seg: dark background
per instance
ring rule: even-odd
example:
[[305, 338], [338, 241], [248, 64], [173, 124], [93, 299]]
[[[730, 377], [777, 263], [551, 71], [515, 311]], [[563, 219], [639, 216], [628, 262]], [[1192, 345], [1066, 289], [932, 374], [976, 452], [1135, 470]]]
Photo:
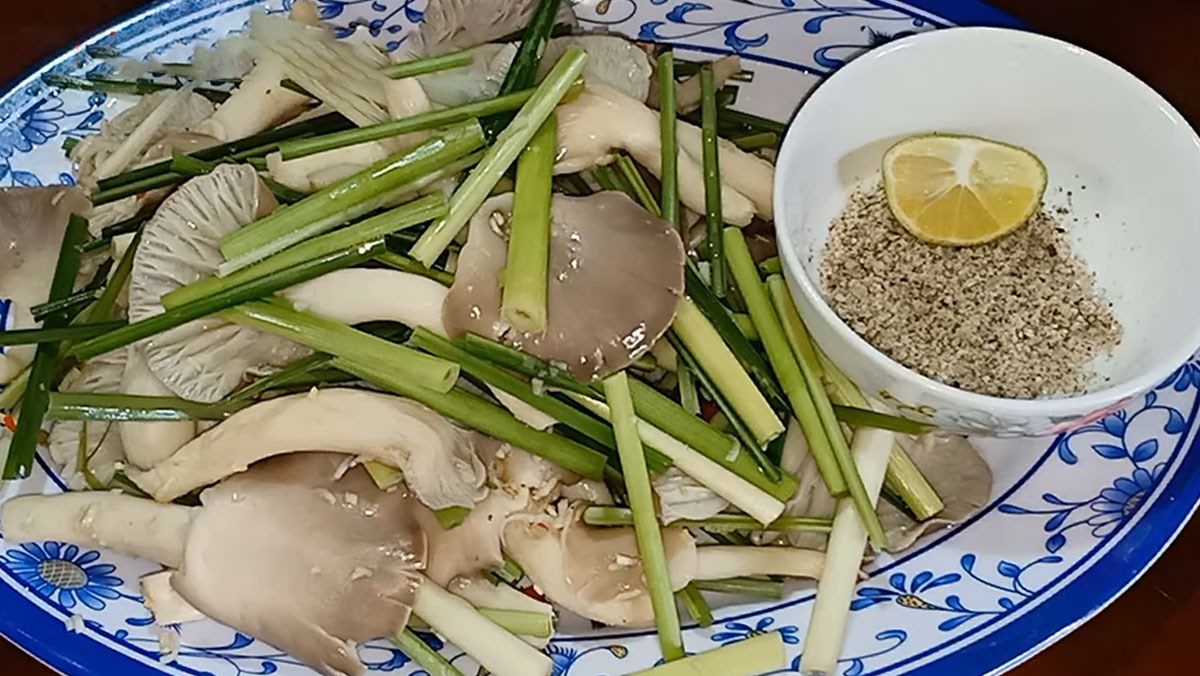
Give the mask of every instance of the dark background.
[[[1197, 628], [1200, 624], [1200, 577], [1193, 562], [1200, 560], [1200, 522], [1194, 522], [1149, 573], [1102, 614], [1016, 671], [1019, 676], [1065, 676], [1105, 674], [1195, 673], [1193, 652], [1198, 645]], [[1070, 41], [1102, 54], [1125, 67], [1160, 91], [1196, 125], [1200, 119], [1200, 0], [989, 0], [1024, 20], [1036, 30]], [[52, 1], [0, 0], [0, 4], [20, 9], [5, 10], [4, 55], [0, 62], [0, 83], [7, 83], [32, 66], [87, 38], [101, 26], [146, 4], [139, 0], [56, 0]], [[0, 639], [0, 673], [10, 676], [46, 676], [47, 669]]]

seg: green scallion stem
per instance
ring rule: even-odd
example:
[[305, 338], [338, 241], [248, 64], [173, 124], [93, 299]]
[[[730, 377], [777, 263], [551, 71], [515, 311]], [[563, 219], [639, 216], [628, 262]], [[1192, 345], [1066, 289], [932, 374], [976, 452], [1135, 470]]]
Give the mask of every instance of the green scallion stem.
[[47, 328], [27, 329], [0, 332], [0, 346], [50, 343], [85, 340], [106, 334], [128, 325], [123, 321], [107, 321], [95, 323], [85, 323], [76, 325]]
[[700, 590], [778, 600], [783, 598], [784, 592], [783, 583], [777, 581], [744, 577], [721, 580], [698, 580], [692, 583]]
[[[828, 533], [832, 527], [832, 520], [828, 518], [787, 516], [780, 517], [765, 527], [751, 516], [740, 514], [730, 514], [722, 513], [706, 519], [694, 520], [675, 520], [671, 525], [680, 527], [699, 528], [712, 531], [723, 532], [740, 530], [755, 531], [765, 530], [787, 532], [809, 532]], [[632, 513], [628, 508], [605, 506], [592, 506], [585, 509], [583, 516], [584, 522], [590, 525], [611, 527], [632, 525], [633, 521]]]
[[750, 340], [755, 341], [760, 340], [760, 336], [757, 328], [749, 316], [745, 314], [737, 313], [732, 313], [731, 316], [741, 332]]
[[[308, 197], [311, 193], [303, 192], [289, 187], [262, 173], [266, 169], [259, 169], [260, 173], [259, 177], [281, 204], [288, 205], [296, 203]], [[256, 164], [252, 160], [250, 164]]]
[[386, 251], [376, 255], [376, 260], [388, 266], [401, 271], [419, 275], [433, 280], [445, 286], [451, 286], [454, 281], [454, 275], [442, 270], [426, 267], [408, 257], [390, 251]]
[[405, 629], [397, 635], [390, 638], [391, 642], [425, 670], [431, 676], [464, 676], [460, 671], [410, 629]]
[[705, 257], [711, 264], [710, 285], [714, 294], [719, 298], [725, 298], [727, 287], [721, 231], [724, 226], [721, 190], [717, 125], [717, 109], [712, 68], [707, 64], [700, 69], [703, 159], [706, 203], [706, 236]]
[[207, 404], [171, 397], [102, 393], [53, 392], [50, 396], [47, 418], [54, 420], [95, 421], [169, 421], [192, 420], [223, 420], [241, 407], [228, 405], [222, 402]]
[[[540, 0], [523, 32], [517, 51], [498, 92], [502, 95], [529, 88], [534, 86], [546, 47], [547, 42], [551, 35], [561, 0]], [[487, 133], [490, 138], [495, 138], [504, 127], [512, 121], [512, 115], [496, 114], [483, 121]]]
[[678, 385], [680, 398], [680, 403], [684, 410], [695, 416], [700, 414], [700, 401], [694, 376], [691, 370], [685, 366], [679, 366], [677, 369]]
[[279, 252], [308, 238], [325, 232], [363, 213], [377, 207], [373, 202], [394, 190], [440, 169], [480, 147], [483, 142], [482, 130], [475, 121], [454, 127], [409, 150], [384, 160], [295, 204], [279, 209], [264, 218], [228, 234], [222, 239], [220, 247], [228, 265], [221, 268], [226, 274]]
[[744, 237], [738, 228], [727, 228], [724, 232], [724, 245], [728, 263], [738, 288], [747, 305], [752, 320], [757, 328], [770, 363], [786, 395], [808, 443], [810, 451], [831, 494], [839, 497], [847, 492], [849, 479], [843, 476], [843, 469], [836, 457], [836, 445], [838, 440], [845, 445], [840, 429], [834, 430], [837, 440], [828, 438], [830, 433], [824, 424], [797, 359], [793, 353], [753, 261]]
[[222, 401], [225, 405], [234, 405], [234, 403], [249, 402], [272, 390], [293, 387], [310, 382], [313, 375], [321, 375], [323, 380], [329, 374], [333, 357], [326, 354], [316, 353], [290, 364], [276, 372], [260, 378], [231, 394]]
[[784, 432], [784, 427], [766, 399], [713, 327], [690, 298], [683, 298], [673, 325], [673, 329], [707, 376], [712, 379], [715, 387], [725, 396], [740, 418], [752, 432], [757, 445], [761, 448]]
[[[147, 81], [131, 81], [97, 77], [79, 78], [55, 74], [44, 74], [41, 79], [49, 86], [65, 89], [122, 94], [145, 95], [167, 90], [179, 90], [182, 85], [170, 83], [159, 83]], [[230, 96], [229, 92], [208, 88], [194, 88], [193, 91], [216, 103], [224, 102]]]
[[548, 318], [547, 300], [553, 178], [553, 169], [557, 152], [556, 117], [552, 112], [518, 158], [507, 260], [503, 280], [501, 314], [510, 325], [523, 332], [540, 333], [546, 329]]
[[692, 583], [677, 593], [692, 619], [701, 627], [712, 626], [714, 619], [711, 608], [700, 592]]
[[766, 275], [777, 275], [782, 273], [781, 259], [777, 256], [776, 256], [765, 259], [758, 264], [758, 268], [761, 274]]
[[369, 246], [352, 247], [295, 266], [289, 269], [236, 286], [225, 289], [200, 299], [78, 344], [69, 353], [82, 361], [163, 332], [199, 318], [215, 314], [240, 304], [268, 296], [278, 291], [336, 270], [368, 260], [384, 247], [381, 239]]
[[602, 190], [625, 192], [634, 198], [633, 188], [625, 183], [624, 178], [611, 165], [598, 165], [591, 170]]
[[661, 216], [662, 212], [643, 176], [633, 160], [627, 155], [621, 154], [616, 161], [617, 168], [633, 191], [633, 196], [645, 209], [656, 216]]
[[[60, 359], [60, 344], [47, 341], [38, 345], [29, 373], [29, 381], [20, 406], [17, 427], [12, 437], [2, 476], [6, 480], [26, 478], [31, 470], [42, 424], [48, 405], [49, 391]], [[70, 295], [78, 271], [81, 255], [78, 248], [87, 236], [87, 220], [80, 216], [72, 214], [66, 228], [49, 289], [49, 302]], [[50, 316], [43, 325], [47, 329], [60, 329], [66, 327], [67, 319], [63, 316]]]
[[784, 668], [787, 660], [786, 651], [780, 632], [772, 632], [728, 644], [722, 647], [690, 656], [677, 662], [670, 662], [648, 669], [634, 672], [629, 676], [732, 676], [760, 674], [774, 672]]
[[855, 407], [837, 405], [833, 406], [835, 415], [838, 420], [852, 427], [871, 427], [916, 436], [930, 432], [933, 428], [928, 425], [896, 416], [880, 413], [873, 410]]
[[[660, 113], [660, 132], [662, 152], [661, 165], [661, 209], [662, 217], [671, 224], [681, 228], [678, 189], [678, 162], [675, 67], [674, 53], [668, 49], [659, 56], [658, 61]], [[686, 242], [686, 233], [681, 231], [681, 236]]]
[[633, 404], [625, 372], [619, 372], [603, 380], [604, 392], [611, 410], [613, 428], [616, 435], [620, 463], [633, 520], [644, 577], [651, 599], [659, 641], [664, 657], [668, 662], [681, 659], [685, 656], [678, 614], [675, 606], [660, 527]]
[[429, 267], [437, 260], [486, 199], [498, 180], [508, 169], [581, 75], [587, 60], [586, 53], [574, 46], [569, 48], [519, 111], [512, 121], [499, 135], [483, 159], [468, 176], [452, 197], [448, 216], [430, 226], [410, 251], [411, 257]]
[[94, 206], [98, 206], [118, 201], [127, 197], [166, 187], [174, 186], [187, 180], [189, 176], [169, 171], [146, 178], [125, 183], [117, 187], [99, 190], [93, 193], [90, 198]]
[[397, 63], [380, 70], [383, 74], [392, 79], [400, 79], [469, 66], [473, 63], [473, 55], [466, 50]]
[[534, 429], [516, 419], [511, 413], [461, 389], [453, 389], [446, 393], [440, 393], [414, 384], [408, 377], [384, 366], [352, 358], [337, 357], [334, 361], [334, 366], [391, 391], [414, 400], [459, 423], [539, 456], [586, 477], [599, 480], [603, 478], [607, 460], [604, 455], [558, 435]]
[[573, 378], [569, 371], [532, 355], [475, 334], [467, 333], [461, 340], [463, 348], [468, 352], [503, 367], [517, 372], [523, 375], [541, 380], [548, 386], [563, 390], [591, 396], [595, 394], [589, 386]]
[[461, 370], [456, 364], [440, 358], [431, 356], [355, 329], [344, 324], [306, 311], [297, 310], [278, 303], [252, 302], [226, 311], [224, 317], [237, 323], [254, 327], [289, 339], [330, 355], [352, 357], [388, 368], [390, 372], [401, 373], [416, 387], [427, 388], [438, 393], [445, 393], [453, 388]]
[[302, 263], [346, 249], [381, 239], [387, 234], [443, 216], [446, 210], [446, 199], [440, 194], [434, 194], [419, 199], [360, 222], [305, 241], [224, 277], [208, 277], [172, 291], [162, 297], [162, 304], [167, 309], [175, 308], [227, 289], [286, 270]]
[[85, 289], [55, 301], [48, 302], [33, 306], [30, 310], [35, 320], [41, 321], [51, 314], [58, 313], [65, 313], [90, 303], [98, 298], [100, 292], [96, 289]]
[[733, 138], [732, 141], [741, 149], [745, 151], [751, 151], [766, 148], [773, 148], [778, 145], [780, 136], [773, 132], [758, 132]]
[[102, 229], [98, 237], [87, 242], [80, 247], [81, 253], [86, 253], [110, 246], [115, 238], [122, 235], [139, 232], [144, 224], [149, 220], [153, 212], [147, 212], [130, 218]]

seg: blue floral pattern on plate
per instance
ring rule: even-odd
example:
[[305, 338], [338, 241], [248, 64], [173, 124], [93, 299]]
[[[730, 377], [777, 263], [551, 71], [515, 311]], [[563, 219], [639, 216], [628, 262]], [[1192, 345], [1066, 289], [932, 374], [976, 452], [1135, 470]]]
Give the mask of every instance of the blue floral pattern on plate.
[[[960, 528], [926, 538], [914, 551], [876, 560], [855, 595], [850, 636], [840, 666], [845, 676], [920, 668], [940, 675], [999, 668], [1095, 610], [1107, 597], [1077, 602], [1068, 612], [1053, 610], [1046, 601], [1081, 584], [1115, 593], [1143, 569], [1186, 517], [1199, 490], [1191, 446], [1196, 433], [1200, 361], [1183, 366], [1138, 404], [1047, 442], [1007, 441], [984, 444], [998, 476], [993, 504]], [[0, 629], [55, 666], [97, 673], [307, 674], [296, 660], [257, 640], [212, 623], [154, 628], [137, 592], [135, 579], [153, 569], [145, 562], [57, 543], [6, 544], [0, 541]], [[807, 89], [861, 51], [913, 32], [935, 29], [952, 23], [911, 4], [880, 0], [584, 0], [576, 6], [583, 25], [671, 43], [683, 54], [739, 53], [757, 78], [741, 90], [737, 105], [779, 118], [786, 115]], [[51, 89], [33, 76], [0, 99], [0, 185], [43, 185], [72, 182], [60, 142], [95, 131], [104, 118], [130, 103], [121, 97]], [[111, 49], [133, 56], [171, 60], [246, 24], [250, 9], [263, 7], [263, 0], [172, 0], [129, 20], [47, 67], [49, 71], [75, 75], [105, 68], [94, 56]], [[783, 602], [719, 608], [714, 627], [685, 631], [688, 650], [694, 652], [777, 631], [787, 645], [790, 661], [780, 673], [796, 673], [813, 592], [801, 589]], [[604, 631], [556, 638], [546, 649], [556, 676], [625, 673], [654, 664], [659, 657], [656, 640], [645, 632]], [[317, 0], [322, 16], [344, 35], [360, 29], [387, 49], [399, 49], [423, 17], [424, 0]], [[359, 647], [371, 671], [424, 675], [405, 654], [384, 641]], [[43, 460], [31, 480], [0, 489], [0, 494], [62, 489]], [[996, 14], [968, 0], [937, 0], [938, 7], [965, 22], [973, 14], [994, 21]], [[476, 666], [460, 651], [426, 635], [432, 645], [467, 674]], [[173, 635], [180, 649], [168, 665], [156, 662], [163, 631]], [[1133, 554], [1119, 545], [1135, 526], [1154, 535]], [[68, 638], [61, 622], [78, 614], [84, 619], [81, 634]], [[1007, 648], [982, 655], [972, 652], [983, 638]], [[268, 11], [286, 11], [291, 0], [271, 0]], [[1016, 621], [1023, 625], [1019, 633], [1005, 632]]]

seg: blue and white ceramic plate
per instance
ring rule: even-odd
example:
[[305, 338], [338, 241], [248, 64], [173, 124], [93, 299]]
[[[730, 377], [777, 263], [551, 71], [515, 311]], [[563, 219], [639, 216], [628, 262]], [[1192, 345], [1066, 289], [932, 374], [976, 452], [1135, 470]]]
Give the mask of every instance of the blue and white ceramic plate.
[[[848, 675], [915, 672], [954, 675], [999, 672], [1016, 665], [1095, 614], [1136, 579], [1162, 552], [1193, 511], [1200, 489], [1200, 457], [1195, 446], [1200, 365], [1187, 363], [1135, 406], [1053, 439], [981, 443], [996, 478], [993, 502], [966, 525], [928, 538], [903, 556], [879, 558], [857, 591], [841, 672]], [[136, 580], [152, 568], [145, 562], [53, 542], [17, 546], [0, 542], [0, 632], [54, 668], [73, 674], [309, 674], [293, 657], [212, 622], [157, 629], [140, 602]], [[673, 44], [681, 53], [739, 53], [755, 72], [754, 82], [742, 88], [738, 106], [784, 120], [813, 85], [858, 53], [899, 36], [961, 24], [1017, 25], [1012, 18], [973, 0], [584, 0], [577, 9], [586, 26]], [[47, 71], [82, 75], [102, 66], [92, 55], [97, 47], [168, 61], [187, 58], [193, 48], [242, 28], [253, 10], [279, 11], [288, 0], [168, 0], [116, 25], [29, 76], [0, 99], [0, 185], [46, 185], [73, 182], [61, 149], [63, 139], [94, 133], [103, 120], [131, 102], [103, 95], [49, 89], [38, 76]], [[804, 591], [783, 602], [725, 607], [712, 628], [687, 630], [687, 648], [697, 652], [764, 632], [780, 632], [789, 648], [789, 670], [796, 671], [813, 595]], [[656, 640], [645, 632], [602, 632], [558, 637], [549, 647], [558, 675], [622, 674], [652, 665], [659, 655]], [[389, 49], [402, 45], [422, 18], [423, 0], [317, 0], [325, 19], [346, 31], [361, 25]], [[384, 642], [363, 647], [363, 657], [373, 670], [416, 675], [408, 658]], [[34, 477], [0, 494], [62, 489], [43, 461]], [[177, 658], [160, 662], [160, 642], [179, 645]], [[467, 673], [475, 673], [453, 646], [444, 652]]]

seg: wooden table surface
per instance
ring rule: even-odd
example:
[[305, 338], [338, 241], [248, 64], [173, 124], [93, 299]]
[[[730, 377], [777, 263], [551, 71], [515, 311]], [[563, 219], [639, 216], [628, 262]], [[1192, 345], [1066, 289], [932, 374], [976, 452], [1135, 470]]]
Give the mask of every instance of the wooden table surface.
[[[1164, 557], [1130, 590], [1094, 620], [1015, 671], [1020, 676], [1091, 676], [1095, 674], [1138, 674], [1185, 673], [1196, 643], [1194, 623], [1200, 624], [1200, 578], [1192, 561], [1200, 560], [1200, 522], [1193, 522]], [[1082, 45], [1119, 63], [1159, 90], [1200, 127], [1200, 3], [1195, 0], [990, 0], [994, 4], [1026, 20], [1034, 29]], [[98, 27], [145, 4], [139, 0], [60, 0], [47, 4], [20, 0], [21, 9], [6, 15], [5, 58], [0, 61], [0, 83], [8, 82], [33, 64], [47, 58], [91, 34]], [[6, 642], [0, 641], [0, 673], [10, 676], [46, 676], [48, 670]]]

